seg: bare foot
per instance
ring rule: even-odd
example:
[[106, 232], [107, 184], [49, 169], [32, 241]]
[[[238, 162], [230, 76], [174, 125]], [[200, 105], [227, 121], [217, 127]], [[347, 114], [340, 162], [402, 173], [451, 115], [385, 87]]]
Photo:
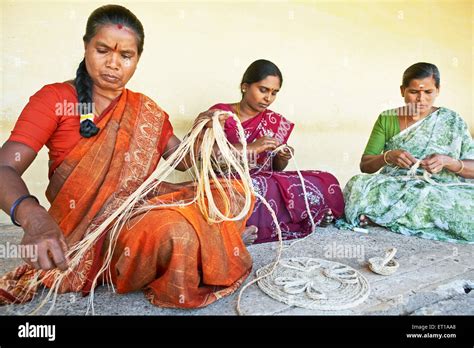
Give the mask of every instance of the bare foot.
[[246, 246], [253, 244], [257, 238], [257, 235], [258, 229], [256, 226], [252, 225], [247, 227], [246, 228], [243, 233], [242, 236], [243, 241]]
[[365, 228], [363, 227], [370, 226], [378, 226], [377, 224], [372, 221], [367, 217], [365, 215], [361, 214], [359, 218], [360, 222], [359, 221], [359, 226]]
[[360, 215], [359, 220], [360, 220], [359, 225], [361, 227], [366, 227], [368, 224], [368, 218], [364, 215]]

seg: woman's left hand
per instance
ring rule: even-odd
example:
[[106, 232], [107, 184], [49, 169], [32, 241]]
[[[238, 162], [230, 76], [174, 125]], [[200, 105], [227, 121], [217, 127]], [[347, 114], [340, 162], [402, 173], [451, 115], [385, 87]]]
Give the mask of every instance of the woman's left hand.
[[433, 174], [441, 172], [444, 168], [453, 163], [454, 159], [446, 155], [436, 154], [432, 154], [423, 159], [420, 163], [420, 166], [428, 172]]
[[294, 153], [294, 149], [291, 146], [287, 145], [284, 148], [276, 153], [276, 157], [277, 157], [283, 160], [288, 161], [292, 158], [292, 154]]

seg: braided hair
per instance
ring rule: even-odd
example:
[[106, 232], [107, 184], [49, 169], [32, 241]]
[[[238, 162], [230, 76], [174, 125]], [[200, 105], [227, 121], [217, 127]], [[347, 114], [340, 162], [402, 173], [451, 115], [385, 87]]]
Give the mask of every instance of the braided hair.
[[[91, 40], [104, 25], [120, 25], [131, 29], [135, 32], [137, 39], [137, 47], [139, 57], [143, 51], [144, 41], [144, 30], [142, 24], [132, 12], [123, 6], [115, 5], [106, 5], [98, 8], [89, 16], [86, 27], [86, 32], [83, 38], [84, 43], [88, 44]], [[79, 111], [81, 115], [80, 130], [81, 136], [88, 138], [96, 135], [100, 129], [96, 126], [94, 122], [92, 94], [93, 82], [87, 70], [85, 58], [81, 62], [76, 72], [76, 77], [74, 82], [79, 102]]]

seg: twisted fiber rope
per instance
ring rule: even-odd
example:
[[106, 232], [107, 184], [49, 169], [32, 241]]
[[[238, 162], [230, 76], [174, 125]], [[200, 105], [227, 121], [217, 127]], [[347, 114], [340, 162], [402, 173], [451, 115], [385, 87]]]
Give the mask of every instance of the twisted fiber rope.
[[269, 265], [257, 270], [257, 275], [266, 276], [258, 284], [261, 289], [271, 297], [290, 306], [295, 306], [317, 310], [331, 311], [348, 309], [356, 306], [366, 300], [370, 292], [370, 288], [367, 279], [354, 269], [344, 264], [316, 258], [298, 257], [280, 260], [280, 267], [269, 276]]
[[[108, 233], [109, 243], [104, 258], [103, 264], [92, 283], [86, 314], [90, 311], [95, 315], [94, 302], [94, 290], [102, 274], [108, 270], [107, 280], [111, 280], [110, 267], [113, 253], [121, 230], [129, 225], [129, 219], [142, 213], [142, 218], [149, 211], [155, 208], [177, 206], [181, 207], [197, 203], [204, 217], [211, 223], [218, 223], [222, 221], [235, 221], [243, 219], [248, 213], [251, 205], [252, 194], [259, 198], [269, 210], [275, 223], [279, 238], [279, 245], [276, 260], [271, 266], [271, 270], [245, 286], [240, 292], [237, 305], [237, 310], [240, 314], [240, 299], [243, 292], [248, 286], [261, 279], [272, 274], [279, 262], [283, 248], [282, 242], [281, 231], [276, 215], [266, 200], [254, 190], [249, 172], [245, 135], [239, 120], [233, 113], [227, 113], [230, 117], [236, 118], [242, 150], [241, 155], [227, 139], [219, 121], [219, 116], [227, 112], [217, 111], [212, 118], [213, 127], [205, 130], [200, 150], [202, 161], [196, 164], [195, 145], [208, 120], [204, 119], [200, 123], [196, 124], [177, 149], [166, 161], [161, 162], [157, 168], [143, 184], [131, 195], [99, 226], [76, 244], [71, 247], [67, 254], [70, 269], [64, 272], [55, 269], [47, 272], [46, 277], [53, 276], [54, 282], [38, 306], [31, 314], [35, 314], [52, 299], [52, 303], [46, 314], [50, 314], [54, 308], [59, 290], [63, 281], [76, 270], [81, 261], [103, 233]], [[195, 197], [191, 201], [183, 202], [160, 203], [155, 205], [143, 205], [144, 199], [147, 195], [155, 190], [173, 171], [189, 152], [191, 156], [192, 166], [192, 172], [197, 189]], [[230, 216], [230, 209], [236, 193], [230, 181], [239, 177], [244, 193], [245, 204], [238, 214]], [[224, 203], [224, 212], [220, 211], [215, 203], [211, 188], [211, 184], [216, 188]], [[309, 207], [304, 181], [299, 169], [297, 169], [304, 193], [306, 208], [314, 230], [315, 226]], [[216, 165], [218, 161], [215, 154], [214, 144], [217, 144], [217, 149], [229, 170], [224, 173]], [[34, 279], [30, 284], [31, 288], [42, 284], [37, 271]], [[223, 180], [219, 180], [215, 168]], [[116, 290], [110, 282], [113, 291]]]
[[[281, 259], [282, 251], [290, 249], [296, 243], [308, 238], [311, 234], [283, 248], [282, 235], [276, 215], [266, 200], [257, 193], [255, 193], [269, 211], [275, 224], [278, 235], [278, 244], [276, 261], [256, 270], [256, 278], [244, 286], [239, 293], [237, 303], [237, 311], [239, 315], [244, 315], [241, 309], [241, 299], [244, 292], [247, 288], [257, 282], [261, 290], [271, 297], [290, 306], [296, 306], [318, 310], [340, 310], [354, 307], [366, 300], [370, 292], [369, 282], [360, 273], [346, 265], [340, 263], [319, 259], [302, 257], [298, 258]], [[316, 227], [309, 209], [304, 181], [294, 156], [290, 149], [291, 155], [303, 189], [306, 207], [314, 232]], [[279, 147], [275, 151], [280, 151], [284, 147]]]
[[429, 183], [436, 186], [443, 186], [447, 187], [452, 186], [474, 186], [474, 184], [472, 183], [461, 182], [457, 183], [439, 183], [435, 181], [431, 178], [432, 174], [425, 170], [423, 170], [423, 174], [422, 176], [416, 175], [416, 173], [420, 165], [421, 161], [419, 158], [416, 163], [411, 167], [407, 173], [408, 178], [409, 177], [416, 178], [424, 180]]
[[[243, 129], [238, 118], [233, 113], [226, 113], [237, 121], [239, 135], [242, 146], [242, 152], [237, 151], [227, 139], [219, 121], [219, 116], [227, 112], [217, 111], [212, 118], [212, 128], [204, 129], [209, 120], [204, 119], [194, 126], [177, 149], [166, 161], [162, 161], [157, 168], [142, 184], [135, 192], [131, 195], [100, 225], [88, 234], [80, 241], [71, 247], [67, 253], [70, 269], [62, 272], [57, 269], [48, 271], [44, 277], [53, 276], [54, 281], [41, 302], [31, 314], [35, 314], [52, 299], [52, 303], [46, 314], [50, 314], [54, 308], [59, 290], [63, 281], [74, 273], [81, 261], [104, 233], [108, 233], [109, 243], [104, 256], [104, 261], [101, 267], [92, 283], [86, 315], [90, 311], [95, 315], [94, 304], [94, 290], [101, 275], [108, 270], [107, 280], [111, 280], [110, 267], [113, 253], [121, 230], [126, 227], [130, 227], [129, 222], [132, 217], [142, 213], [142, 217], [149, 211], [155, 208], [177, 206], [181, 207], [197, 203], [204, 217], [211, 223], [218, 223], [222, 221], [235, 221], [243, 219], [248, 213], [251, 205], [252, 194], [254, 194], [271, 209], [266, 200], [255, 192], [249, 172], [247, 154], [247, 145]], [[184, 159], [189, 151], [192, 167], [191, 171], [197, 188], [195, 197], [187, 202], [182, 201], [152, 205], [143, 205], [144, 198], [155, 190], [173, 171], [180, 162]], [[232, 184], [234, 178], [239, 178], [244, 194], [245, 203], [241, 210], [234, 216], [230, 216], [232, 202], [237, 202]], [[218, 173], [213, 169], [218, 161], [215, 154], [214, 144], [217, 144], [217, 150], [230, 170], [224, 173], [220, 169], [216, 169]], [[224, 203], [224, 211], [220, 210], [215, 203], [211, 188], [211, 184], [216, 189]], [[200, 148], [202, 161], [197, 164], [196, 159], [195, 147], [203, 130], [204, 134]], [[42, 284], [39, 270], [30, 284], [30, 289]], [[274, 211], [273, 215], [281, 241], [281, 232]], [[281, 244], [277, 259], [281, 256]], [[310, 206], [306, 201], [308, 212]]]
[[397, 248], [391, 248], [387, 250], [384, 258], [380, 257], [373, 257], [368, 260], [369, 268], [374, 272], [383, 275], [390, 275], [396, 272], [399, 266], [399, 263], [393, 259], [397, 251]]
[[[155, 170], [132, 195], [131, 195], [100, 225], [79, 242], [71, 247], [67, 253], [70, 269], [64, 272], [55, 269], [47, 272], [46, 277], [53, 276], [54, 280], [46, 295], [32, 314], [36, 313], [52, 298], [52, 305], [46, 314], [51, 313], [55, 305], [57, 294], [63, 281], [73, 274], [86, 254], [92, 248], [103, 233], [108, 233], [109, 241], [108, 248], [105, 253], [103, 264], [93, 281], [86, 314], [91, 310], [94, 315], [94, 289], [102, 274], [109, 268], [108, 280], [111, 279], [109, 266], [121, 230], [128, 225], [130, 219], [139, 214], [145, 214], [152, 209], [166, 207], [177, 206], [181, 207], [197, 203], [206, 219], [211, 223], [217, 223], [223, 221], [235, 221], [243, 219], [247, 214], [251, 206], [252, 192], [251, 180], [246, 156], [239, 156], [239, 152], [229, 143], [219, 122], [219, 115], [226, 113], [219, 111], [214, 114], [212, 118], [213, 127], [205, 129], [201, 146], [202, 162], [196, 163], [196, 156], [194, 146], [209, 120], [205, 118], [196, 124], [177, 149], [166, 161], [162, 161]], [[185, 202], [160, 203], [155, 205], [143, 205], [144, 199], [148, 194], [152, 192], [170, 175], [180, 162], [184, 159], [189, 151], [193, 166], [191, 170], [196, 184], [196, 195], [192, 200]], [[223, 177], [223, 183], [217, 179], [217, 175], [212, 167], [211, 162], [217, 162], [213, 149], [215, 142], [227, 164], [240, 178], [245, 200], [243, 208], [234, 216], [229, 215], [231, 204], [236, 201], [231, 180], [236, 177], [230, 174]], [[213, 185], [224, 202], [224, 212], [221, 212], [215, 203], [211, 190], [211, 177]], [[40, 285], [39, 272], [36, 272], [35, 278], [30, 284], [30, 289]], [[243, 129], [238, 122], [240, 138], [245, 139]], [[242, 141], [242, 153], [246, 153], [246, 142]], [[235, 114], [227, 113], [232, 117], [236, 118]]]

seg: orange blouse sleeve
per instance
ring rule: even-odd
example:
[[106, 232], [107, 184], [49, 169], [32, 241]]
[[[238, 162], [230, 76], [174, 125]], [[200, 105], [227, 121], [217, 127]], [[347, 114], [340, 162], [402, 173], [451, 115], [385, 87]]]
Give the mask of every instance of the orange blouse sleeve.
[[51, 85], [46, 85], [31, 97], [21, 113], [8, 140], [22, 143], [30, 147], [37, 153], [46, 144], [58, 126], [58, 118], [56, 115], [56, 105], [61, 98], [58, 94], [57, 90]]

